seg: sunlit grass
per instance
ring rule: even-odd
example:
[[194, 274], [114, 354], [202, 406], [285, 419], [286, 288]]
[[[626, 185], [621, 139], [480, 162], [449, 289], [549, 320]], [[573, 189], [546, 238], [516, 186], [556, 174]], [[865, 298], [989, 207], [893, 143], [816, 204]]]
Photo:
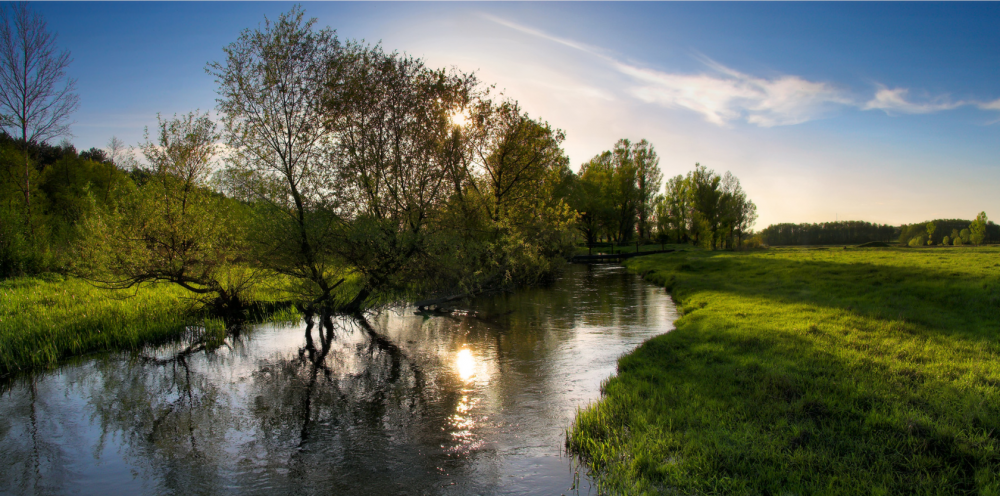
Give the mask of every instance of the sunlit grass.
[[689, 252], [633, 258], [628, 267], [670, 290], [683, 313], [674, 332], [652, 339], [619, 362], [619, 374], [605, 383], [603, 400], [580, 412], [567, 443], [590, 464], [607, 490], [623, 493], [734, 494], [1000, 494], [1000, 249], [836, 249], [774, 249], [749, 253]]
[[[215, 329], [221, 324], [205, 318], [200, 311], [200, 303], [192, 298], [192, 294], [176, 286], [165, 284], [143, 286], [137, 290], [117, 292], [97, 288], [82, 280], [54, 275], [46, 278], [19, 278], [0, 281], [0, 378], [28, 370], [54, 366], [67, 357], [102, 351], [134, 350], [184, 337], [189, 325]], [[293, 309], [268, 308], [252, 312], [252, 318], [274, 320], [291, 320], [299, 318]], [[265, 285], [251, 295], [254, 300], [269, 302], [279, 293], [268, 288], [274, 285]]]

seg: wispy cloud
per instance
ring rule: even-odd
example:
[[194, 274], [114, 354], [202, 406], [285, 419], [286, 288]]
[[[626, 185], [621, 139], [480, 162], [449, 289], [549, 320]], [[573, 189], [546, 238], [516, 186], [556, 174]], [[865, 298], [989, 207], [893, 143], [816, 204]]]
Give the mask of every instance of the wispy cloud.
[[530, 35], [550, 41], [591, 54], [608, 61], [614, 61], [609, 57], [602, 53], [600, 49], [582, 43], [548, 34], [542, 31], [515, 23], [508, 20], [481, 12], [480, 17], [522, 33]]
[[979, 103], [976, 105], [980, 108], [984, 110], [995, 110], [1000, 111], [1000, 98], [991, 102]]
[[809, 81], [796, 76], [783, 76], [771, 79], [750, 76], [709, 61], [715, 72], [692, 75], [670, 73], [641, 68], [622, 63], [615, 63], [616, 69], [641, 83], [631, 90], [632, 94], [644, 101], [677, 108], [685, 108], [699, 113], [709, 122], [720, 125], [741, 119], [763, 127], [796, 124], [819, 118], [833, 105], [851, 104], [852, 100], [842, 91], [827, 83]]
[[636, 83], [627, 91], [643, 101], [673, 108], [684, 108], [700, 114], [709, 122], [719, 125], [725, 125], [741, 119], [753, 124], [765, 127], [796, 124], [819, 118], [833, 105], [853, 104], [852, 100], [842, 91], [827, 83], [809, 81], [796, 76], [783, 76], [771, 79], [750, 76], [731, 69], [704, 57], [704, 60], [710, 71], [700, 74], [680, 74], [654, 70], [622, 62], [604, 53], [601, 49], [556, 36], [497, 17], [483, 14], [484, 18], [514, 30], [594, 55], [608, 63], [620, 73], [632, 79]]
[[882, 86], [871, 100], [864, 104], [863, 110], [882, 110], [888, 113], [923, 114], [953, 109], [967, 104], [967, 102], [959, 101], [950, 101], [947, 96], [938, 97], [926, 102], [918, 103], [907, 99], [908, 89], [902, 88], [896, 88], [892, 89]]
[[948, 110], [967, 105], [974, 105], [985, 110], [1000, 110], [1000, 99], [985, 103], [953, 101], [947, 95], [915, 102], [908, 98], [908, 89], [879, 86], [874, 96], [867, 100], [857, 97], [831, 83], [812, 81], [793, 75], [784, 75], [768, 78], [744, 74], [705, 57], [700, 57], [708, 70], [698, 74], [674, 73], [651, 69], [620, 61], [599, 48], [556, 36], [500, 18], [483, 14], [484, 18], [514, 30], [588, 53], [606, 62], [619, 73], [631, 79], [635, 83], [626, 91], [642, 101], [672, 108], [682, 108], [701, 114], [706, 121], [723, 127], [740, 120], [762, 127], [769, 127], [798, 124], [821, 118], [837, 107], [854, 107], [863, 110], [881, 110], [891, 114], [924, 114]]

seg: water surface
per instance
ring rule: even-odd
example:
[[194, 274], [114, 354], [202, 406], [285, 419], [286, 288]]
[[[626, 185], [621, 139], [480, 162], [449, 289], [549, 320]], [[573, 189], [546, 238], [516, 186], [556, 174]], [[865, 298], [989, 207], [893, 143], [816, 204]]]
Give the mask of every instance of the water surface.
[[577, 409], [599, 398], [600, 383], [614, 372], [617, 358], [650, 337], [671, 330], [675, 314], [669, 295], [617, 266], [572, 266], [551, 286], [473, 300], [462, 305], [478, 315], [423, 318], [409, 309], [382, 313], [369, 319], [369, 328], [346, 318], [293, 326], [261, 326], [211, 353], [178, 354], [184, 344], [168, 346], [142, 355], [114, 355], [82, 360], [36, 376], [20, 379], [0, 396], [0, 492], [19, 494], [584, 494], [592, 491], [584, 470], [564, 451], [565, 433]]

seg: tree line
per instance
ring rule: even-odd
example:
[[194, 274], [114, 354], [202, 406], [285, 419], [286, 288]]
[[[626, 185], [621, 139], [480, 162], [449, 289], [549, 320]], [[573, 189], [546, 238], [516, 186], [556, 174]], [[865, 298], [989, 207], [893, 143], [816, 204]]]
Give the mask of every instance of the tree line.
[[[200, 110], [159, 119], [137, 147], [127, 147], [114, 137], [106, 148], [78, 152], [67, 142], [51, 147], [47, 139], [66, 133], [66, 118], [75, 107], [74, 81], [65, 76], [68, 53], [56, 52], [40, 18], [21, 4], [3, 10], [8, 44], [41, 36], [45, 50], [25, 45], [9, 54], [0, 49], [0, 61], [28, 56], [59, 67], [37, 76], [48, 97], [25, 104], [26, 91], [4, 79], [0, 85], [3, 132], [0, 142], [0, 277], [53, 270], [74, 273], [109, 288], [129, 288], [152, 282], [184, 286], [219, 313], [242, 312], [261, 283], [281, 279], [285, 291], [306, 311], [352, 311], [419, 295], [469, 293], [535, 283], [555, 273], [581, 242], [691, 242], [711, 248], [739, 248], [756, 218], [755, 207], [732, 174], [720, 175], [698, 164], [690, 174], [669, 179], [664, 195], [658, 155], [650, 142], [621, 140], [573, 173], [562, 147], [564, 132], [526, 113], [517, 102], [481, 84], [472, 73], [427, 67], [422, 60], [358, 41], [340, 39], [331, 28], [318, 28], [299, 7], [242, 34], [224, 49], [224, 58], [205, 67], [218, 86], [218, 123]], [[16, 100], [30, 111], [15, 116]]]
[[891, 225], [872, 223], [861, 221], [839, 221], [820, 223], [805, 223], [799, 224], [789, 223], [773, 224], [760, 231], [761, 240], [768, 245], [813, 245], [836, 244], [860, 244], [868, 242], [891, 242], [899, 236], [899, 227]]
[[981, 212], [975, 220], [947, 219], [937, 219], [927, 222], [901, 226], [898, 235], [898, 243], [907, 246], [952, 245], [972, 244], [977, 246], [986, 243], [997, 242], [1000, 238], [1000, 227], [988, 219], [985, 212]]
[[995, 242], [1000, 239], [1000, 226], [988, 220], [985, 213], [980, 213], [975, 220], [947, 219], [936, 219], [931, 221], [898, 226], [857, 221], [842, 221], [836, 222], [795, 224], [791, 223], [773, 224], [757, 233], [763, 243], [769, 245], [819, 245], [860, 244], [871, 242], [899, 243], [904, 246], [910, 246], [980, 244]]
[[699, 164], [686, 175], [678, 175], [667, 180], [665, 192], [660, 193], [663, 176], [658, 166], [659, 159], [652, 145], [644, 139], [636, 143], [622, 139], [611, 150], [603, 152], [584, 164], [572, 184], [569, 202], [579, 214], [577, 226], [588, 247], [600, 242], [624, 244], [632, 242], [689, 243], [713, 249], [733, 249], [742, 247], [756, 219], [756, 206], [747, 196], [736, 177], [727, 171], [723, 176]]

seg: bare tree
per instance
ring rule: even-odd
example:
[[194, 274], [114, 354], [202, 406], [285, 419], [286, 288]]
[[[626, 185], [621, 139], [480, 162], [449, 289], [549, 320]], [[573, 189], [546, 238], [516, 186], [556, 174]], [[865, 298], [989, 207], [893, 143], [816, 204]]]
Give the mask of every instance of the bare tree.
[[78, 106], [78, 97], [74, 92], [75, 80], [66, 76], [66, 70], [71, 61], [69, 51], [57, 51], [55, 34], [47, 32], [44, 18], [28, 9], [27, 2], [16, 2], [0, 9], [0, 113], [2, 117], [0, 124], [10, 135], [20, 140], [24, 163], [23, 183], [19, 181], [19, 187], [24, 197], [29, 229], [33, 231], [31, 223], [31, 176], [28, 146], [70, 133], [68, 119]]
[[127, 171], [134, 169], [137, 165], [136, 161], [131, 149], [120, 139], [113, 135], [108, 142], [106, 150], [107, 156], [111, 163], [120, 169]]

